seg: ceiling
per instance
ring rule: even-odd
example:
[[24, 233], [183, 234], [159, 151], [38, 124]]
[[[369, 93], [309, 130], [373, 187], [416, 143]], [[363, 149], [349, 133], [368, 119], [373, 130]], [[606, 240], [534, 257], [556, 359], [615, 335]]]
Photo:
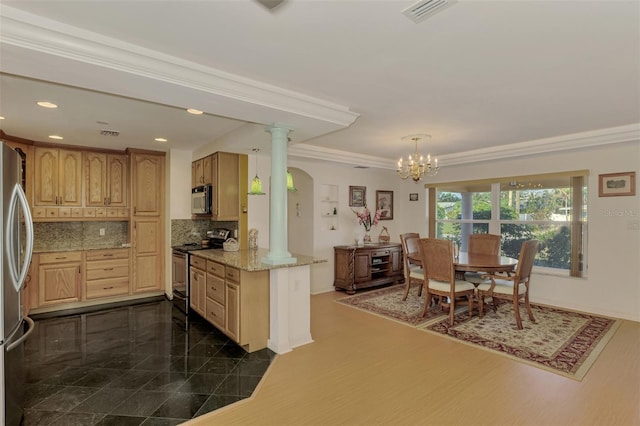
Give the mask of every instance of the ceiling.
[[[337, 154], [349, 153], [390, 163], [414, 149], [400, 138], [412, 133], [429, 133], [433, 139], [418, 150], [445, 158], [461, 153], [640, 123], [640, 2], [634, 1], [459, 1], [416, 24], [401, 13], [414, 1], [389, 0], [371, 1], [288, 0], [272, 11], [252, 0], [184, 1], [0, 1], [0, 117], [0, 127], [8, 134], [46, 142], [50, 134], [63, 134], [65, 144], [103, 147], [196, 150], [221, 138], [237, 152], [250, 152], [252, 147], [269, 148], [270, 138], [263, 128], [270, 123], [292, 127], [291, 140], [305, 149]], [[53, 111], [34, 106], [36, 100], [50, 100], [60, 106]], [[206, 112], [200, 117], [183, 111], [190, 106]], [[120, 136], [100, 136], [100, 130], [119, 130]], [[152, 140], [159, 136], [169, 139], [162, 145]]]

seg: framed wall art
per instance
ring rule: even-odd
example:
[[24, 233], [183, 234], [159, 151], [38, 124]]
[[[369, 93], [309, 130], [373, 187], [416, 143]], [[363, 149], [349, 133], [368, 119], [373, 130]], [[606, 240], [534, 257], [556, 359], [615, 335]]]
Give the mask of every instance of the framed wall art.
[[349, 206], [358, 207], [364, 207], [366, 203], [366, 186], [349, 186]]
[[621, 172], [622, 173], [599, 174], [599, 197], [624, 196], [634, 196], [636, 193], [636, 172]]
[[376, 211], [380, 210], [380, 220], [393, 220], [393, 191], [388, 191], [376, 190]]
[[410, 193], [409, 196], [409, 201], [418, 201], [418, 193]]

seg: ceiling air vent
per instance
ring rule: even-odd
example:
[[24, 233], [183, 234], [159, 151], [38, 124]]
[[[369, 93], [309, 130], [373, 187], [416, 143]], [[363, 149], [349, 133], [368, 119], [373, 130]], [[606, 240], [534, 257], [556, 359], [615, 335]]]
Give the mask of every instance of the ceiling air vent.
[[416, 23], [418, 23], [437, 13], [438, 12], [443, 10], [457, 2], [457, 0], [422, 0], [410, 6], [402, 11], [403, 14]]
[[110, 136], [115, 137], [119, 136], [120, 132], [119, 131], [111, 130], [101, 130], [100, 133], [103, 136]]

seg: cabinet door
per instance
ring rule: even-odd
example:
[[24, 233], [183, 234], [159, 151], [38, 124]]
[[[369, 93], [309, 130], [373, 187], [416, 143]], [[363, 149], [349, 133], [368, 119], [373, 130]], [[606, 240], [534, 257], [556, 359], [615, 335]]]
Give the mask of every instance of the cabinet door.
[[165, 157], [157, 155], [134, 153], [132, 156], [132, 196], [133, 202], [132, 206], [134, 215], [143, 216], [159, 216], [162, 210], [164, 183], [164, 167]]
[[206, 280], [206, 274], [204, 271], [191, 267], [190, 270], [190, 304], [191, 308], [201, 315], [205, 317], [205, 302]]
[[39, 306], [46, 306], [61, 303], [76, 302], [81, 300], [80, 278], [80, 263], [65, 263], [63, 264], [54, 264], [40, 265], [39, 270]]
[[238, 154], [219, 152], [212, 157], [212, 172], [213, 170], [213, 161], [215, 161], [216, 174], [214, 178], [213, 187], [214, 187], [212, 216], [217, 220], [238, 220], [240, 208], [239, 195], [239, 158]]
[[211, 155], [202, 159], [202, 178], [203, 184], [211, 184], [212, 182], [212, 155]]
[[358, 250], [355, 254], [354, 265], [354, 282], [371, 281], [371, 273], [370, 269], [371, 259], [369, 252], [358, 252]]
[[102, 153], [93, 153], [89, 152], [85, 154], [85, 181], [86, 189], [85, 206], [102, 206], [106, 205], [107, 195], [107, 155]]
[[393, 249], [390, 253], [390, 270], [391, 274], [403, 273], [403, 264], [402, 251], [397, 249]]
[[128, 184], [127, 177], [127, 170], [128, 160], [126, 155], [107, 155], [107, 201], [109, 206], [116, 207], [127, 207], [127, 188]]
[[58, 190], [59, 194], [59, 204], [65, 206], [82, 206], [82, 151], [60, 150], [59, 157], [59, 186]]
[[160, 220], [151, 218], [147, 219], [138, 219], [133, 221], [133, 234], [132, 238], [133, 252], [133, 293], [162, 290], [163, 286], [162, 278], [163, 264], [163, 260], [161, 254], [162, 240], [161, 225]]
[[230, 282], [227, 282], [226, 287], [226, 327], [227, 335], [235, 341], [240, 342], [240, 286]]
[[58, 185], [59, 149], [36, 147], [34, 159], [35, 159], [34, 172], [35, 180], [34, 201], [34, 205], [43, 205], [48, 206], [57, 204], [58, 196]]

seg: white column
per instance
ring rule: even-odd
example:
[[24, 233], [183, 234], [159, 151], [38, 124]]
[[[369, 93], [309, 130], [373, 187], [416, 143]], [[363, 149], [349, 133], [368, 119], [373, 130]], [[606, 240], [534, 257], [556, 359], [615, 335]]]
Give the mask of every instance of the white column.
[[270, 216], [269, 252], [262, 260], [262, 262], [274, 265], [295, 263], [296, 259], [287, 251], [287, 190], [286, 183], [287, 161], [287, 146], [289, 129], [285, 127], [272, 126], [267, 129], [272, 135], [271, 170]]

